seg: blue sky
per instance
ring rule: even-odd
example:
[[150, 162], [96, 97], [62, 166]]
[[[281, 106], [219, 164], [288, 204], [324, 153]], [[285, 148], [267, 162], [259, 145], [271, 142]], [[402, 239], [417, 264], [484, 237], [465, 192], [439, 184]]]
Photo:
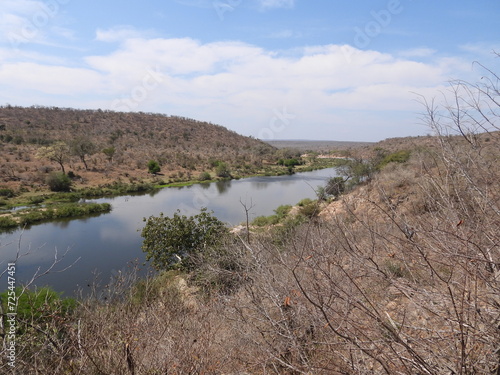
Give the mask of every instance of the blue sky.
[[0, 0], [0, 104], [31, 105], [152, 112], [183, 116], [217, 123], [242, 134], [267, 139], [318, 139], [364, 141], [375, 141], [390, 137], [421, 135], [431, 132], [418, 120], [423, 109], [417, 100], [419, 94], [429, 98], [446, 96], [449, 81], [458, 78], [476, 82], [482, 72], [471, 63], [477, 60], [498, 72], [500, 62], [491, 51], [500, 52], [499, 0], [456, 1], [376, 0], [343, 1], [339, 0], [166, 0], [121, 1], [109, 0]]

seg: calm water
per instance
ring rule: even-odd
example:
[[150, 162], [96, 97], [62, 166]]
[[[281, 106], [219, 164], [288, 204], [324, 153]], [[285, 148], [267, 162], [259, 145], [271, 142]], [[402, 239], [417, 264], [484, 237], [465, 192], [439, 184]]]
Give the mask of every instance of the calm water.
[[[26, 230], [0, 234], [0, 274], [7, 266], [7, 262], [12, 261], [19, 249], [21, 254], [30, 253], [18, 260], [16, 276], [18, 283], [25, 283], [39, 268], [41, 273], [50, 266], [56, 255], [60, 258], [66, 253], [61, 262], [48, 274], [38, 279], [35, 285], [48, 285], [70, 296], [79, 288], [86, 289], [88, 284], [92, 283], [98, 274], [101, 283], [107, 283], [112, 276], [127, 269], [133, 261], [143, 264], [145, 258], [140, 248], [142, 241], [140, 232], [144, 225], [143, 218], [161, 214], [170, 215], [178, 209], [185, 215], [197, 214], [203, 206], [213, 211], [216, 216], [230, 225], [237, 225], [245, 220], [245, 211], [240, 201], [253, 206], [250, 212], [250, 218], [262, 215], [272, 215], [274, 209], [283, 204], [295, 204], [303, 198], [315, 198], [315, 189], [319, 186], [324, 186], [328, 178], [335, 176], [335, 168], [301, 173], [290, 176], [268, 177], [258, 177], [178, 188], [165, 188], [154, 194], [101, 199], [95, 201], [111, 203], [113, 209], [111, 213], [95, 217], [47, 223], [34, 226]], [[7, 284], [5, 276], [0, 279], [0, 291], [6, 289]], [[69, 270], [58, 272], [75, 262]]]

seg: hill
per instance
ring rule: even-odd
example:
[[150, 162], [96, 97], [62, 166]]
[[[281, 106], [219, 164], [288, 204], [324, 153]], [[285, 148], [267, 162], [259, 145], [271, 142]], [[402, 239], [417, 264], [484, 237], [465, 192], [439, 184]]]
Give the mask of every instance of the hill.
[[165, 181], [177, 181], [194, 179], [203, 171], [213, 172], [215, 167], [222, 162], [237, 175], [253, 173], [261, 167], [263, 162], [274, 159], [275, 148], [261, 141], [240, 135], [221, 126], [182, 117], [148, 113], [126, 113], [97, 110], [82, 110], [63, 108], [34, 106], [29, 108], [6, 106], [0, 108], [0, 179], [4, 185], [32, 189], [43, 184], [46, 173], [61, 167], [59, 163], [43, 158], [37, 158], [37, 152], [43, 147], [50, 147], [62, 141], [67, 147], [62, 167], [80, 177], [77, 181], [82, 185], [93, 185], [120, 180], [133, 182], [150, 177], [147, 172], [147, 164], [151, 159], [159, 162]]
[[341, 141], [307, 140], [266, 140], [265, 142], [276, 148], [280, 149], [287, 148], [299, 150], [301, 152], [319, 152], [340, 151], [351, 150], [359, 148], [365, 146], [369, 146], [375, 144], [370, 142], [355, 142]]

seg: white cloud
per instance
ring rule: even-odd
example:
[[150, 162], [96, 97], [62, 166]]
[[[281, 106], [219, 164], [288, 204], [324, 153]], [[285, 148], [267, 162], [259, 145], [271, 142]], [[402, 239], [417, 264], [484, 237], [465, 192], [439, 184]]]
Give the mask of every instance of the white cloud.
[[99, 28], [96, 32], [96, 40], [104, 42], [120, 42], [132, 38], [144, 37], [144, 32], [138, 30], [131, 26], [117, 26], [112, 28], [104, 30]]
[[[318, 138], [348, 140], [375, 140], [394, 135], [395, 123], [401, 124], [400, 135], [416, 134], [422, 131], [410, 127], [411, 121], [417, 123], [416, 114], [419, 110], [413, 92], [424, 93], [434, 92], [451, 77], [459, 77], [464, 68], [471, 66], [456, 58], [441, 59], [436, 57], [425, 63], [378, 52], [349, 49], [347, 56], [345, 46], [333, 45], [313, 46], [302, 49], [278, 53], [240, 42], [203, 43], [189, 38], [172, 39], [128, 37], [130, 29], [124, 28], [98, 32], [100, 40], [121, 40], [119, 46], [110, 53], [85, 57], [83, 66], [73, 67], [61, 62], [24, 62], [0, 61], [0, 92], [9, 93], [10, 99], [0, 98], [12, 104], [46, 104], [52, 100], [52, 105], [155, 112], [186, 116], [221, 124], [243, 134], [258, 136], [271, 127], [275, 111], [284, 108], [294, 117], [280, 133], [273, 134], [277, 138]], [[394, 119], [396, 113], [402, 118]]]
[[66, 28], [60, 26], [60, 21], [63, 17], [62, 11], [66, 0], [55, 0], [48, 2], [33, 0], [4, 0], [2, 3], [2, 12], [0, 15], [0, 43], [7, 43], [14, 48], [18, 48], [28, 43], [39, 43], [48, 44], [51, 37], [63, 37], [70, 40], [73, 36], [73, 32]]

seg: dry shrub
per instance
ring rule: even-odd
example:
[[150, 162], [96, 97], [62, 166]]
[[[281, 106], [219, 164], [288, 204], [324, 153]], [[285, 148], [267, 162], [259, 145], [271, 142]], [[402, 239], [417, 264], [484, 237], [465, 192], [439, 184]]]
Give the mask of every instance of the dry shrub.
[[[281, 234], [280, 241], [276, 241], [269, 231], [251, 235], [251, 244], [240, 237], [226, 249], [201, 265], [195, 277], [171, 274], [137, 284], [133, 278], [115, 283], [105, 302], [102, 298], [86, 300], [67, 329], [64, 351], [30, 356], [28, 352], [19, 354], [26, 372], [93, 374], [337, 374], [498, 374], [500, 370], [500, 250], [499, 169], [500, 131], [488, 128], [479, 134], [477, 122], [455, 123], [457, 111], [486, 115], [483, 108], [498, 109], [497, 102], [477, 103], [478, 96], [472, 96], [468, 108], [449, 108], [451, 124], [436, 121], [435, 108], [427, 105], [427, 120], [436, 133], [435, 147], [428, 147], [430, 140], [404, 165], [388, 166], [373, 180], [337, 201], [318, 218]], [[487, 112], [491, 124], [496, 124], [498, 112]], [[496, 85], [484, 99], [488, 101], [497, 90]], [[472, 90], [485, 90], [479, 86], [467, 86]], [[452, 137], [450, 128], [462, 133]]]

